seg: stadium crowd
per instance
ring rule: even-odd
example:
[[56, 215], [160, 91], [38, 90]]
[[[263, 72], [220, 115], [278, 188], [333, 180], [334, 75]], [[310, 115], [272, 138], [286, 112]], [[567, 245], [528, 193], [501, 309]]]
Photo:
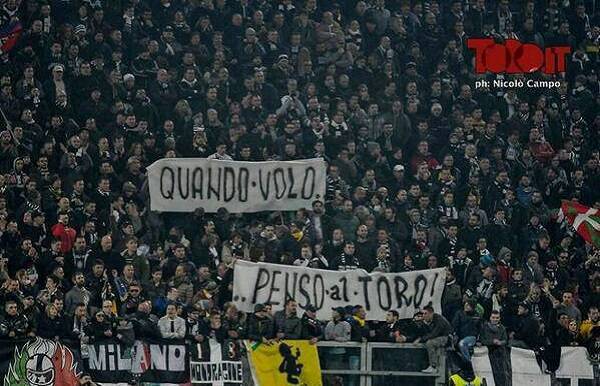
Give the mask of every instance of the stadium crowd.
[[[600, 252], [555, 218], [562, 198], [600, 209], [599, 14], [592, 1], [226, 0], [0, 0], [0, 26], [20, 22], [24, 30], [13, 50], [0, 53], [0, 222], [1, 340], [15, 340], [36, 336], [63, 341], [77, 351], [79, 344], [113, 338], [128, 343], [139, 337], [183, 338], [202, 343], [206, 338], [270, 340], [280, 338], [347, 341], [421, 342], [427, 345], [430, 363], [432, 373], [450, 345], [467, 361], [474, 345], [485, 345], [501, 353], [507, 345], [534, 349], [551, 363], [562, 346], [586, 346], [594, 360], [600, 360]], [[410, 320], [399, 320], [397, 311], [389, 311], [386, 322], [372, 323], [361, 306], [335, 309], [328, 324], [316, 320], [313, 306], [301, 315], [292, 299], [283, 310], [273, 313], [270, 304], [257, 304], [254, 314], [241, 314], [231, 302], [234, 260], [238, 259], [330, 269], [396, 272], [442, 267], [448, 271], [441, 315], [427, 306]], [[223, 209], [212, 215], [199, 208], [190, 215], [150, 212], [145, 168], [159, 158], [190, 157], [248, 161], [324, 158], [328, 164], [326, 198], [294, 213], [233, 214]], [[468, 37], [514, 38], [542, 46], [569, 45], [565, 74], [497, 75], [503, 78], [560, 79], [557, 89], [475, 87], [475, 80], [497, 76], [476, 74]]]

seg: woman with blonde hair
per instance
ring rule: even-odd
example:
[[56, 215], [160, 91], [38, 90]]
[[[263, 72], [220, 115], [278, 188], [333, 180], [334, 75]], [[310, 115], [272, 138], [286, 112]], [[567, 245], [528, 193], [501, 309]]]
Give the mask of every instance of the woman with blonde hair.
[[175, 131], [179, 133], [184, 133], [189, 131], [192, 126], [193, 122], [193, 112], [188, 101], [184, 99], [180, 99], [176, 104], [174, 108], [174, 113]]
[[45, 311], [40, 317], [38, 324], [37, 333], [40, 337], [57, 341], [64, 336], [66, 330], [64, 325], [63, 320], [59, 315], [56, 307], [52, 302], [45, 307]]

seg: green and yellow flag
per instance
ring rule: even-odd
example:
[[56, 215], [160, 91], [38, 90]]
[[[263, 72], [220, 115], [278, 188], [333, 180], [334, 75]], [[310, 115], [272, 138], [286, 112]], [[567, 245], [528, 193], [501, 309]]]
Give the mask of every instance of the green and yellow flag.
[[284, 340], [269, 345], [264, 343], [256, 344], [256, 342], [246, 341], [249, 362], [253, 378], [256, 386], [286, 386], [290, 385], [307, 386], [322, 386], [322, 380], [320, 364], [318, 355], [317, 346], [306, 340]]

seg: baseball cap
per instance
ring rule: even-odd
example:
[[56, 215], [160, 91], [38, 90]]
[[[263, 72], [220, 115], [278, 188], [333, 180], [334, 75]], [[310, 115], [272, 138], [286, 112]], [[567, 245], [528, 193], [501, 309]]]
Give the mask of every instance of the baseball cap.
[[305, 307], [305, 311], [313, 312], [317, 312], [317, 310], [315, 306], [310, 304]]
[[395, 165], [393, 169], [394, 172], [404, 171], [405, 169], [405, 167], [403, 165], [399, 164], [397, 165]]
[[261, 303], [254, 305], [254, 311], [255, 313], [264, 311], [265, 309], [265, 308], [264, 304], [259, 304]]

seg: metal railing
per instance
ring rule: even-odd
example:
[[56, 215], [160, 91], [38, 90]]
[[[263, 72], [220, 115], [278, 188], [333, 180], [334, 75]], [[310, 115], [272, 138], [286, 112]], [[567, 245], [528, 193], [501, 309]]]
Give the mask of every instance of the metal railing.
[[342, 377], [344, 386], [378, 386], [394, 384], [413, 384], [437, 386], [446, 384], [446, 368], [444, 360], [436, 373], [424, 373], [419, 370], [426, 368], [429, 364], [425, 345], [409, 343], [402, 344], [396, 343], [364, 342], [366, 343], [323, 341], [318, 343], [319, 356], [321, 361], [321, 367], [325, 385], [331, 384], [334, 377]]

